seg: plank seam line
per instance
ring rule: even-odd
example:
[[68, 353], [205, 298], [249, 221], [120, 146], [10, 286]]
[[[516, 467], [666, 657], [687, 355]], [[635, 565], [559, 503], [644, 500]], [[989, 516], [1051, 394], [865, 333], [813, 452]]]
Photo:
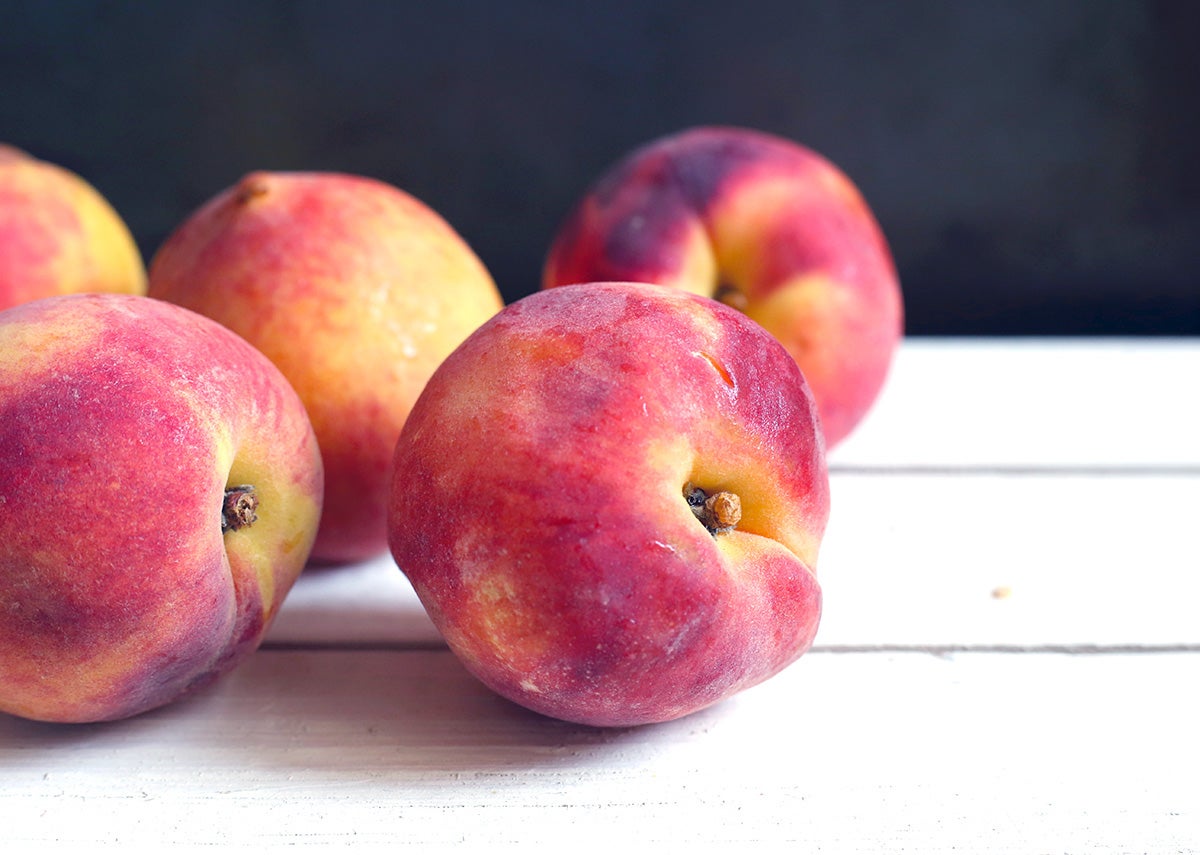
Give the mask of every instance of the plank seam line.
[[[1096, 644], [837, 644], [813, 645], [808, 654], [875, 654], [918, 653], [942, 656], [966, 653], [1100, 655], [1125, 654], [1200, 653], [1200, 643], [1138, 644], [1130, 643]], [[259, 646], [260, 651], [302, 652], [449, 652], [449, 647], [444, 642], [433, 640], [408, 642], [366, 641], [361, 642], [345, 641], [268, 641]]]

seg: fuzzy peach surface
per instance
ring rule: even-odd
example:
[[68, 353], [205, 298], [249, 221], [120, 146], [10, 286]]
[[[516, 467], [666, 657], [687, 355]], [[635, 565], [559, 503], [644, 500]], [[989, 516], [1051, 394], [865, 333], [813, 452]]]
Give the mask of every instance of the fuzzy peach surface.
[[[145, 297], [92, 295], [48, 298], [0, 313], [0, 709], [31, 718], [78, 722], [123, 717], [166, 703], [226, 672], [255, 648], [309, 555], [320, 507], [321, 473], [316, 442], [299, 401], [270, 363], [239, 339], [206, 318]], [[221, 534], [221, 507], [226, 487], [251, 483], [259, 491], [259, 519], [252, 527]]]
[[12, 147], [0, 144], [0, 310], [42, 297], [71, 293], [98, 292], [141, 294], [146, 290], [146, 275], [142, 257], [124, 221], [98, 191], [79, 176], [59, 166], [36, 159]]
[[[431, 379], [397, 444], [391, 509], [393, 554], [449, 643], [473, 672], [500, 694], [548, 715], [592, 724], [623, 725], [676, 718], [771, 676], [807, 649], [817, 628], [821, 598], [814, 568], [830, 504], [823, 446], [808, 391], [792, 359], [754, 323], [713, 301], [649, 286], [591, 284], [542, 292], [511, 305], [458, 348]], [[688, 482], [741, 495], [743, 516], [737, 530], [715, 537], [698, 523], [682, 494]]]

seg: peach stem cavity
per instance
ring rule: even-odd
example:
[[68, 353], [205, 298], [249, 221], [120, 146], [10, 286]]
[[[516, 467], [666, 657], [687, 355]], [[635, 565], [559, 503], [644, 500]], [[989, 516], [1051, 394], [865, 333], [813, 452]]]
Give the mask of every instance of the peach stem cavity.
[[727, 282], [720, 282], [716, 288], [713, 295], [714, 299], [745, 314], [750, 301], [744, 291]]

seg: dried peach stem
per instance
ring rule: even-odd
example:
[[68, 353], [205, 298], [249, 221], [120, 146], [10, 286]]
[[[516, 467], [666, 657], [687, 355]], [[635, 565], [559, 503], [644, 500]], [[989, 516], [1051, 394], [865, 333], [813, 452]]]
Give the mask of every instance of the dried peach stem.
[[741, 519], [741, 506], [740, 497], [735, 493], [728, 491], [720, 491], [710, 494], [702, 488], [689, 483], [684, 487], [684, 495], [693, 513], [713, 536], [733, 530]]
[[240, 205], [245, 205], [254, 199], [266, 195], [270, 190], [263, 180], [246, 179], [239, 184], [235, 192], [235, 196], [236, 202]]
[[229, 488], [224, 493], [221, 515], [221, 525], [222, 533], [233, 531], [252, 525], [257, 519], [258, 498], [252, 485], [242, 485]]

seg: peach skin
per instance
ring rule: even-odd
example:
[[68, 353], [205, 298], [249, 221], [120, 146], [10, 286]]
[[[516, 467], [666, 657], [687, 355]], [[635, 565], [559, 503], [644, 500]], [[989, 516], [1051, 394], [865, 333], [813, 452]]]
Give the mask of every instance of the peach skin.
[[801, 366], [816, 400], [828, 448], [837, 445], [857, 426], [878, 397], [904, 329], [902, 297], [892, 256], [876, 219], [852, 181], [824, 157], [789, 140], [742, 128], [700, 127], [656, 140], [634, 151], [599, 178], [565, 219], [547, 255], [543, 287], [601, 280], [645, 281], [712, 297], [744, 312], [778, 339]]

